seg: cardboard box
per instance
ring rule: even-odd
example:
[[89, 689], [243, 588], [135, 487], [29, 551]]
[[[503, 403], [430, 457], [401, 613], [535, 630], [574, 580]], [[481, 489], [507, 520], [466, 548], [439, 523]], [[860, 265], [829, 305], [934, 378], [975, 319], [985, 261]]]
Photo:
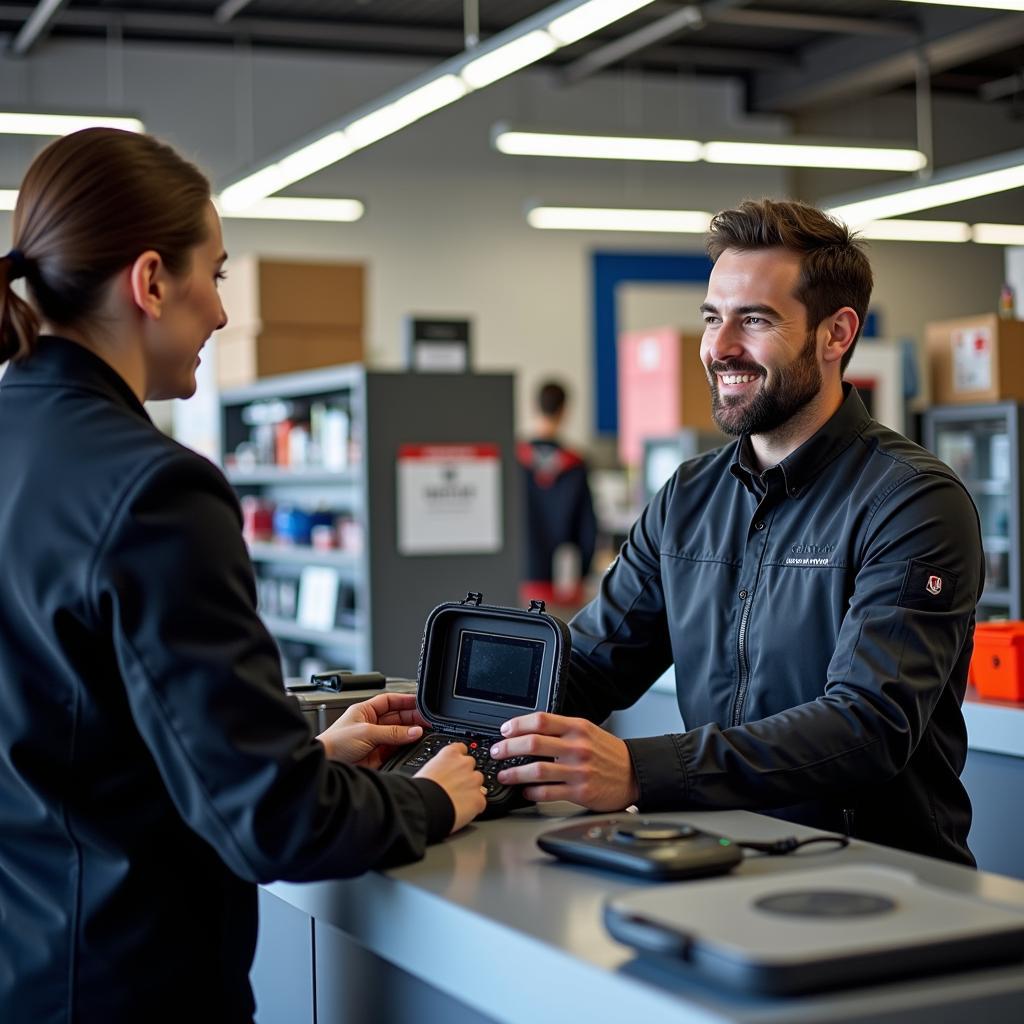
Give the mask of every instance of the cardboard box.
[[230, 259], [227, 278], [219, 288], [231, 329], [247, 328], [254, 332], [269, 325], [280, 324], [326, 327], [362, 328], [364, 321], [364, 298], [365, 268], [359, 264], [279, 260], [250, 255]]
[[1024, 322], [998, 317], [994, 312], [950, 321], [934, 322], [926, 326], [926, 346], [930, 371], [932, 400], [936, 405], [985, 403], [1006, 400], [1024, 400]]
[[711, 396], [706, 374], [700, 359], [700, 335], [685, 333], [670, 327], [622, 333], [618, 342], [619, 458], [626, 465], [638, 465], [643, 457], [643, 438], [666, 436], [686, 427], [717, 432], [711, 413]]
[[228, 327], [216, 335], [217, 384], [221, 388], [244, 386], [264, 377], [363, 360], [364, 266], [356, 264], [275, 260], [250, 255], [231, 259], [228, 278], [221, 287], [221, 296], [228, 315]]
[[229, 327], [215, 335], [216, 379], [221, 389], [245, 386], [263, 377], [353, 362], [361, 362], [364, 357], [362, 328], [307, 327], [284, 325], [270, 325], [266, 329], [253, 332]]

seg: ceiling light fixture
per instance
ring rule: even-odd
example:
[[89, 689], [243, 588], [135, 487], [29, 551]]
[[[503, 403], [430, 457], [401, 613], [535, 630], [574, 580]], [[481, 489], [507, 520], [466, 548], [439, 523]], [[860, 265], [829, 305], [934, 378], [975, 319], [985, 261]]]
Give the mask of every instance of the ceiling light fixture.
[[865, 224], [857, 228], [857, 234], [864, 238], [874, 240], [961, 243], [970, 241], [972, 237], [971, 226], [965, 222], [953, 221], [907, 220], [882, 220]]
[[[594, 32], [652, 3], [654, 0], [562, 0], [451, 59], [383, 97], [338, 120], [231, 183], [220, 194], [225, 210], [236, 212], [395, 132], [458, 100], [473, 90], [483, 88]], [[298, 158], [301, 153], [315, 153], [316, 159]]]
[[576, 158], [637, 160], [679, 162], [694, 162], [700, 160], [703, 147], [699, 141], [684, 139], [581, 135], [519, 131], [509, 129], [502, 125], [496, 125], [492, 131], [492, 140], [496, 150], [511, 155], [550, 156]]
[[886, 219], [1013, 189], [1024, 186], [1024, 150], [1018, 150], [938, 171], [924, 185], [915, 180], [822, 201], [821, 206], [853, 227], [873, 221]]
[[555, 17], [547, 26], [548, 31], [560, 47], [569, 45], [646, 6], [651, 0], [591, 0], [566, 13]]
[[973, 226], [972, 233], [973, 241], [982, 244], [991, 244], [1011, 246], [1024, 246], [1024, 224], [978, 223]]
[[930, 5], [937, 5], [979, 9], [985, 9], [1009, 11], [1024, 11], [1024, 0], [904, 0], [904, 2], [921, 3], [926, 3]]
[[708, 230], [712, 214], [702, 211], [642, 209], [626, 209], [535, 206], [527, 210], [527, 222], [534, 228], [550, 230], [595, 230], [702, 234]]
[[82, 129], [93, 127], [110, 127], [137, 133], [145, 131], [142, 121], [134, 117], [75, 114], [38, 113], [5, 111], [0, 111], [0, 135], [63, 136]]
[[363, 148], [387, 136], [396, 132], [433, 112], [463, 97], [468, 91], [466, 84], [456, 75], [449, 74], [442, 76], [353, 122], [346, 129], [343, 136], [353, 149]]
[[523, 68], [551, 54], [558, 47], [555, 39], [546, 31], [538, 29], [510, 42], [495, 50], [471, 61], [462, 69], [461, 76], [468, 87], [475, 89], [482, 88]]
[[577, 158], [678, 162], [704, 161], [723, 164], [783, 166], [895, 171], [918, 171], [928, 163], [925, 154], [913, 149], [872, 146], [853, 146], [835, 142], [752, 142], [715, 140], [704, 143], [693, 139], [564, 133], [518, 130], [501, 123], [492, 127], [492, 144], [501, 152], [512, 155], [547, 156]]
[[[360, 220], [365, 212], [364, 203], [354, 199], [291, 197], [275, 197], [264, 199], [251, 205], [242, 212], [230, 212], [225, 210], [219, 196], [213, 198], [223, 218], [349, 223]], [[17, 202], [18, 189], [0, 189], [0, 211], [13, 211]]]
[[912, 149], [854, 146], [839, 144], [822, 144], [786, 142], [768, 143], [731, 141], [710, 141], [703, 146], [703, 159], [709, 163], [820, 168], [839, 168], [913, 172], [926, 167], [928, 157], [922, 152]]
[[[712, 213], [685, 210], [564, 207], [535, 205], [527, 209], [527, 222], [534, 228], [552, 230], [618, 231], [690, 234], [703, 234], [709, 229]], [[865, 224], [857, 231], [862, 237], [875, 240], [961, 243], [980, 240], [969, 224], [963, 222], [918, 220], [892, 220]]]
[[366, 209], [361, 201], [353, 199], [340, 199], [293, 197], [280, 197], [274, 196], [258, 201], [240, 212], [222, 214], [227, 218], [350, 223], [360, 220]]

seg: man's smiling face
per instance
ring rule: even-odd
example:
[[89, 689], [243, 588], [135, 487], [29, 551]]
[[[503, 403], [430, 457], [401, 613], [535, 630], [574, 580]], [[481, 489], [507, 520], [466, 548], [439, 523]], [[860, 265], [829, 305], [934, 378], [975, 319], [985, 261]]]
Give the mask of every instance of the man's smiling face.
[[705, 325], [700, 354], [710, 383], [713, 416], [720, 429], [730, 434], [766, 434], [780, 428], [817, 396], [822, 388], [821, 358], [818, 349], [817, 326], [807, 325], [807, 309], [795, 296], [801, 269], [800, 257], [782, 248], [745, 251], [727, 250], [718, 258], [711, 273], [707, 297], [701, 308]]

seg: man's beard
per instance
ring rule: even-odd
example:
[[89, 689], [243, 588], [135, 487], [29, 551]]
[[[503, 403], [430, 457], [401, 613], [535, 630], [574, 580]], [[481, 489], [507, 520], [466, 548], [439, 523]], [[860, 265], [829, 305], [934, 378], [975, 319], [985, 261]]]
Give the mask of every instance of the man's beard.
[[772, 383], [761, 386], [752, 398], [741, 396], [722, 397], [719, 392], [717, 373], [755, 374], [766, 379], [765, 368], [753, 362], [736, 361], [711, 363], [709, 384], [711, 392], [713, 418], [719, 429], [728, 434], [738, 436], [745, 434], [767, 434], [780, 428], [819, 394], [823, 381], [816, 355], [816, 332], [810, 331], [804, 346], [793, 362], [784, 368], [774, 370]]

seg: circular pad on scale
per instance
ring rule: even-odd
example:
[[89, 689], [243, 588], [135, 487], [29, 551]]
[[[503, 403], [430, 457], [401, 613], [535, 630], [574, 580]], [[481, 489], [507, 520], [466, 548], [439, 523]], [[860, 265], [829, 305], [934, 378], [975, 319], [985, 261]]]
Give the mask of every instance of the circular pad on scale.
[[753, 906], [768, 913], [790, 916], [831, 919], [849, 917], [859, 917], [887, 913], [895, 909], [897, 905], [895, 901], [887, 897], [869, 892], [841, 890], [805, 890], [778, 893], [762, 897], [754, 901]]

